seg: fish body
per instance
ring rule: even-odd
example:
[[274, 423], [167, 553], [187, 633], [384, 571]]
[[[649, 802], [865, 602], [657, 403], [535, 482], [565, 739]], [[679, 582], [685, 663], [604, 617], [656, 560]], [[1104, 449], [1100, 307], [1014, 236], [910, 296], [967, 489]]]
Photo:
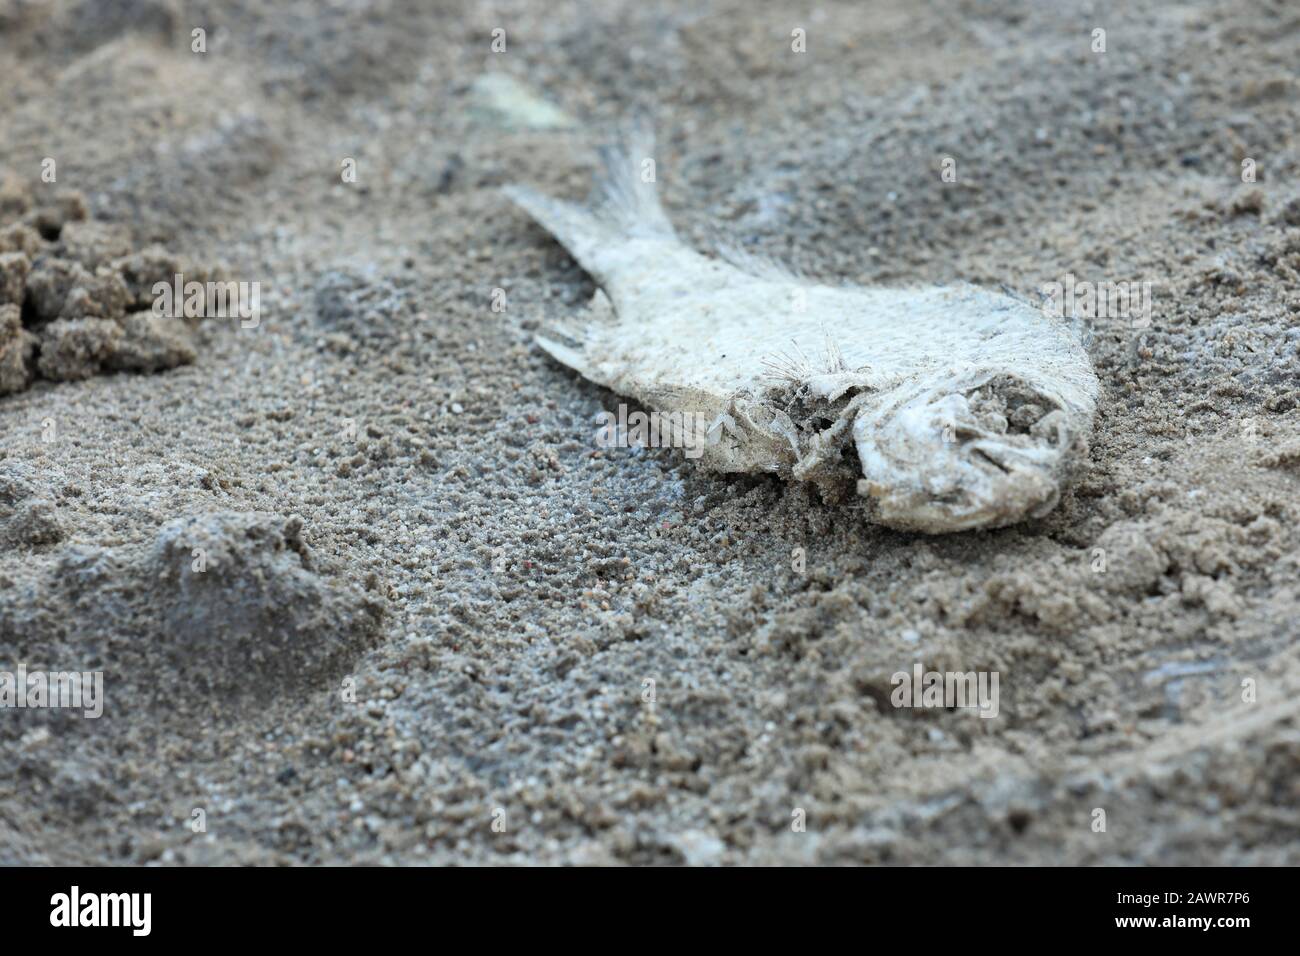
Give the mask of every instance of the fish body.
[[771, 472], [788, 479], [817, 482], [832, 498], [848, 487], [872, 500], [871, 518], [892, 528], [933, 533], [1002, 526], [1050, 511], [1091, 430], [1099, 384], [1085, 352], [1064, 322], [1007, 295], [973, 287], [875, 288], [818, 284], [751, 257], [705, 257], [679, 241], [642, 170], [649, 150], [633, 146], [606, 150], [602, 198], [592, 209], [548, 197], [524, 186], [507, 187], [510, 197], [569, 250], [600, 288], [585, 318], [537, 341], [551, 355], [589, 379], [657, 410], [711, 421], [700, 465], [719, 472]]

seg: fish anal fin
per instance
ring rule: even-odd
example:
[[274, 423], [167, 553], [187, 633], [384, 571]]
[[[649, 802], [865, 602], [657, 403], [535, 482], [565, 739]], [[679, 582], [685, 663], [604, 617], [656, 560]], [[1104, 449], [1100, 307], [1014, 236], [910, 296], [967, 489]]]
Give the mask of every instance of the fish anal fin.
[[587, 361], [581, 348], [565, 344], [555, 338], [543, 335], [536, 335], [535, 341], [542, 349], [559, 362], [577, 371], [588, 378], [592, 377], [592, 369]]

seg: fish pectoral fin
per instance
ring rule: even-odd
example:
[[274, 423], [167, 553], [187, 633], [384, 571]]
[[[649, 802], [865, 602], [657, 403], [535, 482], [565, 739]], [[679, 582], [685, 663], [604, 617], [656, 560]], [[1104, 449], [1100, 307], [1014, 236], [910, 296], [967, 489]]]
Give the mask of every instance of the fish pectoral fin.
[[703, 415], [712, 419], [718, 411], [726, 408], [727, 404], [725, 397], [705, 389], [690, 386], [669, 384], [648, 385], [633, 388], [636, 398], [651, 407], [664, 411], [681, 410]]
[[653, 408], [661, 409], [681, 407], [688, 403], [687, 399], [690, 390], [675, 386], [653, 386], [638, 390], [638, 399]]

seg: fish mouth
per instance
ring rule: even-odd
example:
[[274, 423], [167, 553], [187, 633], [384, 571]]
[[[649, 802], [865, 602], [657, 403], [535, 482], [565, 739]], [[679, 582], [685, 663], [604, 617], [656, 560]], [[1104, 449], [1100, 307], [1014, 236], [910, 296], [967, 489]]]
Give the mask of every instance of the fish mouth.
[[1065, 403], [1050, 390], [1009, 369], [985, 369], [940, 377], [905, 390], [891, 400], [860, 411], [854, 421], [853, 436], [862, 469], [858, 492], [875, 500], [881, 523], [903, 530], [939, 533], [1003, 526], [1048, 513], [1059, 501], [1062, 478], [1073, 451], [1072, 417]]

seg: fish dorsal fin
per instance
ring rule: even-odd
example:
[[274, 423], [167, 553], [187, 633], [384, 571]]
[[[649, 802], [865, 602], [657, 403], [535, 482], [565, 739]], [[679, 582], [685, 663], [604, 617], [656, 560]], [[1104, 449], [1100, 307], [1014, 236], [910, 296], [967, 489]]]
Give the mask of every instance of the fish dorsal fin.
[[818, 285], [817, 281], [805, 275], [793, 266], [776, 258], [742, 248], [731, 240], [717, 240], [714, 245], [718, 256], [741, 271], [753, 277], [802, 285]]

